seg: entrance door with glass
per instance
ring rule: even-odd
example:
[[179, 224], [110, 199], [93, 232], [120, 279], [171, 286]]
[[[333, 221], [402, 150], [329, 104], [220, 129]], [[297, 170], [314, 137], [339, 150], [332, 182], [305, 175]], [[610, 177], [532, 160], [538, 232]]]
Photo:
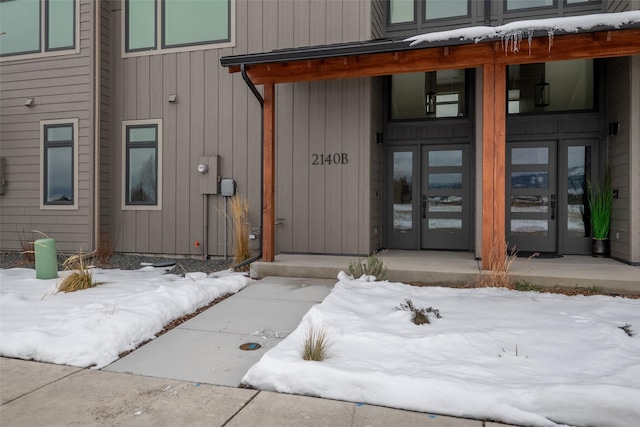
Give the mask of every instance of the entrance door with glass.
[[443, 146], [423, 146], [422, 159], [421, 212], [421, 248], [426, 249], [469, 249], [470, 231], [469, 216], [469, 168], [468, 145], [445, 145]]
[[557, 141], [525, 142], [511, 142], [507, 144], [506, 187], [506, 237], [509, 247], [515, 247], [517, 251], [582, 254], [590, 254], [590, 230], [586, 189], [587, 177], [591, 177], [595, 170], [593, 153], [597, 145], [597, 140], [561, 140]]
[[469, 250], [471, 229], [470, 222], [470, 185], [469, 146], [465, 144], [449, 144], [447, 145], [427, 145], [407, 147], [394, 147], [390, 149], [388, 174], [389, 178], [389, 195], [387, 207], [386, 245], [390, 248], [399, 249], [444, 249]]
[[507, 228], [507, 243], [510, 248], [515, 246], [516, 250], [523, 250], [541, 252], [556, 252], [557, 197], [556, 170], [556, 141], [551, 141], [507, 144], [506, 156], [508, 160], [506, 174], [507, 179], [506, 198], [507, 211], [505, 220]]

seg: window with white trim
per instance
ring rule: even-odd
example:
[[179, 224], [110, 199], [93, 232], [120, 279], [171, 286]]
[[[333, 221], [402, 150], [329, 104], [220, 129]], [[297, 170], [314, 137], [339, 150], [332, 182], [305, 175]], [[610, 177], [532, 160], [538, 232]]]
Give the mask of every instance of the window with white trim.
[[125, 53], [145, 52], [198, 46], [204, 48], [220, 44], [229, 45], [232, 37], [232, 19], [234, 0], [124, 0], [124, 33]]
[[50, 52], [65, 53], [76, 50], [78, 33], [77, 0], [1, 0], [0, 5], [0, 56], [5, 57], [21, 55], [46, 53]]
[[124, 149], [123, 158], [124, 167], [123, 188], [123, 209], [161, 209], [161, 141], [162, 137], [161, 120], [144, 120], [142, 121], [128, 121], [123, 123], [123, 145]]
[[41, 205], [42, 209], [77, 208], [77, 175], [78, 163], [77, 159], [78, 123], [77, 118], [68, 120], [41, 121], [41, 186], [42, 192]]

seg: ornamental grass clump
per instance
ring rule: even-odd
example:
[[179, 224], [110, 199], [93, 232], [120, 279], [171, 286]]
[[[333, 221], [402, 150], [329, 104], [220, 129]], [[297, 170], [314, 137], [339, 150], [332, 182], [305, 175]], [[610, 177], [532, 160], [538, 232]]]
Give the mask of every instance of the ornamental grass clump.
[[510, 289], [514, 289], [514, 284], [512, 283], [510, 270], [517, 257], [517, 251], [514, 246], [509, 253], [506, 252], [507, 244], [499, 239], [494, 239], [489, 258], [489, 268], [488, 273], [481, 273], [476, 281], [476, 287], [502, 287]]
[[[230, 201], [231, 211], [231, 216], [233, 221], [234, 251], [235, 256], [234, 261], [237, 265], [252, 257], [249, 245], [249, 230], [248, 225], [249, 203], [247, 199], [243, 197], [233, 196]], [[245, 266], [244, 269], [238, 269], [244, 271], [249, 270], [249, 266]]]
[[308, 330], [304, 341], [302, 355], [303, 359], [309, 361], [322, 361], [328, 357], [329, 350], [333, 343], [328, 337], [326, 330], [316, 330], [312, 325]]
[[604, 188], [597, 186], [593, 188], [591, 181], [587, 180], [588, 199], [592, 232], [593, 239], [603, 240], [608, 238], [611, 220], [611, 214], [613, 199], [613, 191], [612, 191], [610, 174], [607, 173], [604, 184]]
[[385, 280], [388, 272], [388, 268], [384, 264], [383, 260], [374, 253], [367, 258], [365, 262], [361, 261], [351, 262], [348, 267], [349, 274], [353, 277], [357, 279], [363, 276], [363, 275], [372, 276], [381, 281]]
[[58, 285], [58, 292], [64, 292], [66, 293], [96, 287], [100, 282], [95, 281], [91, 273], [85, 258], [86, 254], [79, 253], [71, 256], [63, 262], [63, 267], [65, 271], [69, 273], [61, 279]]

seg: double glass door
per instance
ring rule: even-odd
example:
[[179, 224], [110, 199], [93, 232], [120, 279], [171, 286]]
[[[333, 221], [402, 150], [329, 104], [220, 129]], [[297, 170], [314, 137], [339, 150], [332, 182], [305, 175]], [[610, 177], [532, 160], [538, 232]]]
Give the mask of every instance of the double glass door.
[[388, 175], [391, 178], [387, 208], [387, 246], [391, 248], [404, 249], [470, 249], [470, 189], [469, 146], [461, 144], [449, 145], [424, 145], [420, 147], [395, 147], [391, 148]]
[[586, 187], [588, 178], [593, 177], [595, 170], [595, 152], [597, 140], [552, 140], [532, 142], [511, 142], [507, 144], [506, 157], [506, 239], [510, 248], [514, 246], [520, 251], [543, 252], [573, 254], [590, 254], [590, 226]]

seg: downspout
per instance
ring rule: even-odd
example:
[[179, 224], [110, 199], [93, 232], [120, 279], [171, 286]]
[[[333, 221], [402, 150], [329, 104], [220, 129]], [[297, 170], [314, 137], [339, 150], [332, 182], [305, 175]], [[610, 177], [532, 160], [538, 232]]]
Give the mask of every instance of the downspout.
[[101, 124], [101, 48], [101, 2], [94, 2], [95, 8], [94, 27], [95, 25], [94, 68], [94, 122], [94, 251], [98, 251], [100, 243], [100, 236], [101, 214], [100, 203], [101, 199], [100, 194], [101, 187], [100, 176], [100, 142], [101, 134], [100, 130]]
[[[260, 165], [260, 210], [261, 216], [263, 209], [263, 201], [264, 193], [263, 189], [264, 177], [264, 169], [262, 160], [264, 156], [264, 99], [247, 73], [246, 68], [246, 64], [241, 64], [241, 74], [245, 82], [260, 104], [261, 112], [261, 125], [260, 156], [261, 160]], [[263, 236], [263, 232], [262, 219], [260, 225], [260, 250], [259, 254], [232, 267], [232, 269], [240, 268], [257, 260], [262, 258]]]

